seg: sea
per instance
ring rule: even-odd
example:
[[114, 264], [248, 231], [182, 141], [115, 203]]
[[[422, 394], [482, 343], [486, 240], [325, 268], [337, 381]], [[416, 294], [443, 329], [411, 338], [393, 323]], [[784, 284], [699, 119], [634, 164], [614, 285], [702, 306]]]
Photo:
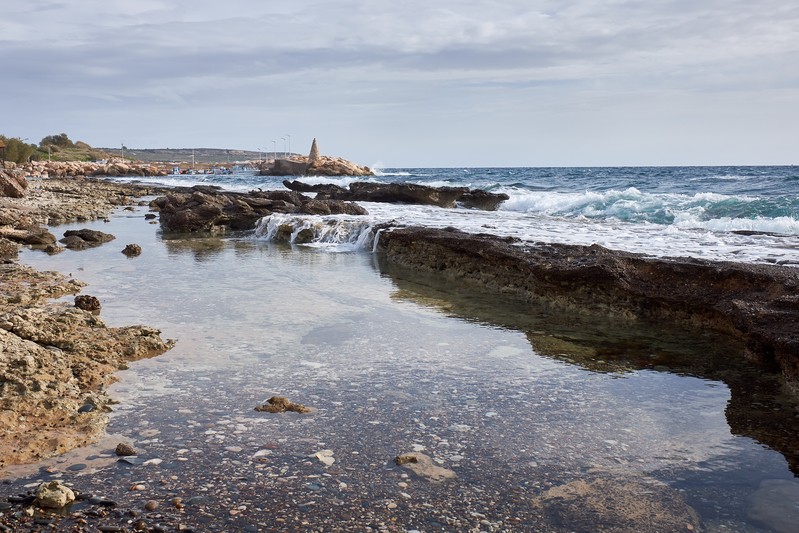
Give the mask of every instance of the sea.
[[[69, 229], [92, 228], [117, 236], [100, 247], [54, 255], [24, 249], [20, 261], [42, 270], [57, 270], [89, 284], [81, 291], [101, 300], [100, 319], [110, 327], [147, 323], [178, 342], [166, 355], [131, 363], [108, 392], [115, 401], [105, 440], [40, 463], [1, 471], [0, 496], [23, 493], [56, 478], [82, 492], [118, 504], [110, 509], [82, 500], [58, 518], [45, 517], [56, 530], [111, 528], [172, 531], [621, 532], [689, 531], [795, 533], [799, 518], [799, 401], [779, 375], [746, 360], [741, 347], [714, 332], [608, 316], [600, 311], [556, 309], [386, 264], [373, 250], [379, 222], [448, 226], [536, 241], [594, 244], [652, 255], [799, 265], [799, 169], [792, 167], [671, 167], [667, 168], [601, 168], [381, 169], [368, 180], [482, 188], [511, 197], [495, 211], [363, 203], [370, 214], [362, 217], [267, 216], [254, 231], [221, 235], [168, 235], [149, 219], [147, 204], [116, 210], [108, 220], [51, 227], [56, 236]], [[245, 172], [228, 175], [185, 175], [138, 179], [174, 186], [215, 185], [234, 191], [282, 189], [282, 179]], [[271, 234], [276, 223], [314, 229], [314, 243], [275, 242]], [[254, 410], [276, 395], [311, 407], [311, 413], [267, 413]], [[118, 442], [131, 442], [139, 455], [121, 462], [112, 452]], [[413, 453], [428, 469], [421, 474], [394, 458]], [[306, 183], [348, 184], [352, 179], [302, 177]], [[127, 243], [140, 244], [143, 254], [129, 259], [120, 252]]]
[[[277, 215], [263, 222], [257, 234], [270, 239], [278, 225], [287, 223], [316, 229], [315, 244], [335, 250], [372, 249], [375, 225], [390, 221], [405, 225], [450, 226], [468, 231], [518, 237], [521, 241], [597, 244], [610, 248], [659, 256], [687, 256], [707, 259], [799, 265], [799, 166], [752, 166], [746, 167], [490, 168], [410, 168], [376, 169], [375, 176], [367, 178], [291, 177], [309, 184], [331, 183], [345, 187], [354, 180], [381, 183], [410, 183], [431, 186], [467, 187], [510, 196], [493, 212], [423, 206], [399, 206], [384, 204], [364, 204], [371, 215], [364, 218], [332, 217], [322, 220]], [[282, 177], [259, 176], [255, 170], [226, 174], [173, 175], [153, 181], [170, 186], [217, 185], [227, 190], [239, 191], [284, 189]]]

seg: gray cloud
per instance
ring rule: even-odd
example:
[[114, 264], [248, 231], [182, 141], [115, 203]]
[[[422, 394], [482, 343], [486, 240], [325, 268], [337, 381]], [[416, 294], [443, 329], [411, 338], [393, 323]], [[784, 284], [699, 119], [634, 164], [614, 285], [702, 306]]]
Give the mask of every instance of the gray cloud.
[[[0, 22], [0, 70], [3, 74], [3, 92], [10, 101], [5, 133], [40, 138], [55, 131], [43, 130], [43, 124], [59, 123], [60, 128], [97, 145], [124, 135], [132, 146], [196, 144], [254, 148], [265, 127], [309, 138], [327, 130], [340, 145], [366, 162], [379, 159], [395, 164], [594, 164], [738, 162], [788, 162], [793, 153], [775, 151], [788, 131], [788, 119], [799, 119], [797, 59], [799, 52], [799, 8], [772, 0], [757, 2], [702, 0], [588, 2], [451, 0], [432, 5], [426, 2], [299, 1], [282, 5], [246, 2], [92, 0], [69, 3], [34, 1], [14, 5]], [[764, 134], [758, 137], [721, 127], [714, 131], [707, 122], [738, 113]], [[708, 146], [707, 159], [681, 160], [690, 131], [703, 131], [692, 146]], [[498, 143], [489, 160], [474, 160], [483, 141], [482, 129], [497, 132]], [[522, 159], [516, 146], [524, 136], [527, 144], [547, 146], [545, 158]], [[201, 124], [197, 117], [226, 124], [224, 136], [199, 125], [192, 134], [172, 124]], [[436, 140], [433, 135], [459, 139], [462, 153], [428, 149]], [[604, 120], [618, 143], [589, 142]], [[632, 154], [624, 144], [639, 140], [646, 131], [653, 143]], [[726, 151], [707, 139], [708, 134], [728, 139]], [[101, 117], [113, 117], [117, 126], [96, 127]], [[686, 121], [683, 129], [672, 123], [676, 115]], [[628, 122], [629, 131], [612, 125]]]

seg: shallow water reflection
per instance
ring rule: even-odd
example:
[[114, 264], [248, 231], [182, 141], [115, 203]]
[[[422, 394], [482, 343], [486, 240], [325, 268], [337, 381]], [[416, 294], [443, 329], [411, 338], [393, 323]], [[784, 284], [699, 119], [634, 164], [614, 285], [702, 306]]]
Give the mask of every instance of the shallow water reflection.
[[[376, 265], [371, 256], [275, 246], [243, 238], [164, 240], [143, 221], [114, 219], [102, 229], [117, 234], [119, 244], [55, 257], [25, 253], [24, 260], [37, 267], [64, 270], [91, 284], [84, 292], [102, 297], [104, 319], [111, 324], [139, 322], [155, 325], [180, 342], [170, 354], [132, 364], [112, 391], [120, 403], [108, 431], [131, 440], [141, 454], [135, 464], [109, 463], [110, 449], [92, 449], [81, 470], [70, 470], [77, 459], [51, 461], [50, 471], [14, 479], [8, 491], [57, 475], [79, 488], [140, 509], [148, 499], [161, 502], [161, 518], [143, 514], [150, 524], [179, 522], [203, 531], [345, 530], [552, 531], [697, 531], [781, 531], [778, 517], [789, 506], [795, 481], [783, 456], [748, 437], [760, 410], [731, 418], [730, 410], [758, 403], [737, 387], [757, 373], [742, 362], [718, 368], [696, 362], [731, 360], [730, 347], [711, 337], [694, 337], [649, 325], [642, 327], [528, 307]], [[458, 478], [436, 484], [393, 463], [395, 455], [422, 452]], [[259, 413], [253, 408], [278, 394], [314, 408], [309, 415]], [[142, 257], [130, 261], [119, 253], [125, 238], [143, 247]], [[181, 511], [168, 504], [176, 496], [188, 504]]]

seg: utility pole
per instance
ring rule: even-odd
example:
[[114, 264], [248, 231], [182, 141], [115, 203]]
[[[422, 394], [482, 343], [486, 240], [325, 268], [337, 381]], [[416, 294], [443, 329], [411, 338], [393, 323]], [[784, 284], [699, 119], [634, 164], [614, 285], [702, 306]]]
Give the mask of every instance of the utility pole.
[[291, 136], [290, 134], [286, 134], [286, 136], [288, 139], [288, 158], [291, 158], [291, 151], [290, 142]]

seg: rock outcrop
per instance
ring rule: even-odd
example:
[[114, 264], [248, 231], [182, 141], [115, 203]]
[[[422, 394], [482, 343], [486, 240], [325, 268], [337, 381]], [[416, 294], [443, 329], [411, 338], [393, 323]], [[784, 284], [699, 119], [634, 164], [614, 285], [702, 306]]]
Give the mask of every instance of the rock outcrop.
[[453, 279], [476, 282], [492, 289], [575, 309], [623, 316], [632, 319], [642, 317], [715, 330], [739, 341], [743, 355], [753, 361], [778, 368], [790, 381], [799, 382], [799, 307], [799, 270], [790, 267], [707, 261], [685, 258], [654, 258], [636, 254], [609, 250], [598, 245], [586, 246], [555, 244], [522, 244], [509, 238], [469, 234], [458, 231], [414, 227], [383, 232], [377, 247], [388, 261], [423, 271], [436, 272]]
[[12, 167], [8, 169], [0, 167], [0, 197], [21, 198], [25, 196], [28, 187], [28, 183], [24, 176], [24, 173]]
[[115, 380], [113, 371], [125, 367], [127, 361], [153, 356], [168, 350], [174, 342], [162, 340], [157, 330], [143, 326], [108, 328], [96, 314], [62, 303], [50, 303], [49, 299], [78, 292], [84, 284], [54, 272], [41, 272], [13, 263], [0, 266], [0, 383], [0, 466], [30, 461], [66, 451], [91, 442], [102, 433], [107, 423], [106, 406], [110, 402], [104, 387]]
[[290, 159], [278, 159], [261, 167], [260, 175], [288, 176], [314, 175], [325, 176], [370, 176], [374, 174], [369, 167], [361, 166], [342, 158], [320, 155], [316, 140], [314, 139], [308, 156], [294, 156]]
[[317, 192], [317, 199], [352, 201], [363, 201], [404, 204], [432, 205], [449, 208], [459, 205], [465, 207], [486, 210], [496, 210], [501, 203], [509, 198], [506, 194], [489, 192], [481, 190], [471, 190], [466, 187], [434, 187], [410, 183], [383, 183], [355, 182], [345, 188], [332, 184], [309, 185], [296, 180], [292, 181], [284, 180], [283, 185], [290, 190], [301, 192]]
[[173, 232], [213, 232], [229, 230], [252, 230], [260, 218], [276, 213], [331, 214], [349, 214], [360, 215], [367, 214], [366, 210], [356, 204], [339, 201], [329, 201], [315, 200], [296, 192], [284, 191], [257, 191], [246, 193], [223, 192], [217, 189], [209, 187], [196, 186], [188, 189], [179, 189], [153, 201], [151, 207], [159, 211], [162, 230]]

